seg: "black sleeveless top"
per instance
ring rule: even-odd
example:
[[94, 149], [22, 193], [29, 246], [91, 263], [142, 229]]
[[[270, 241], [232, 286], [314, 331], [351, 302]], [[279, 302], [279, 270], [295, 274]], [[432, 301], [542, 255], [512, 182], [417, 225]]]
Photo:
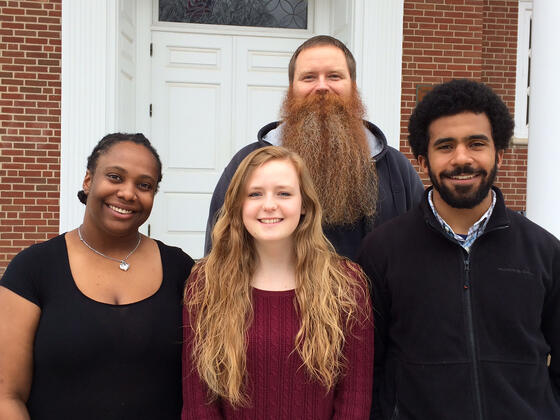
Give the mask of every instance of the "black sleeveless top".
[[71, 274], [64, 234], [45, 242], [32, 246], [18, 254], [9, 265], [0, 284], [39, 306], [41, 314], [34, 344], [32, 388], [27, 405], [32, 420], [55, 419], [179, 419], [181, 407], [181, 301], [183, 288], [194, 261], [178, 248], [167, 246], [157, 240], [163, 268], [162, 284], [155, 294], [141, 301], [124, 305], [115, 305], [98, 302], [87, 297], [78, 289]]

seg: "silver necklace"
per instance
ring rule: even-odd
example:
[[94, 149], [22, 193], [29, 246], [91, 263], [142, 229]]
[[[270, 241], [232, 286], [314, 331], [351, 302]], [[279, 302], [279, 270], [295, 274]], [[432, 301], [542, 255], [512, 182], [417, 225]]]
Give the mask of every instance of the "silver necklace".
[[79, 239], [92, 251], [99, 255], [103, 257], [120, 263], [119, 268], [124, 271], [126, 271], [130, 268], [130, 264], [125, 261], [137, 250], [141, 242], [142, 238], [141, 233], [138, 233], [138, 240], [135, 247], [132, 250], [124, 259], [119, 259], [106, 255], [95, 249], [84, 240], [82, 236], [80, 227], [76, 230], [78, 230]]

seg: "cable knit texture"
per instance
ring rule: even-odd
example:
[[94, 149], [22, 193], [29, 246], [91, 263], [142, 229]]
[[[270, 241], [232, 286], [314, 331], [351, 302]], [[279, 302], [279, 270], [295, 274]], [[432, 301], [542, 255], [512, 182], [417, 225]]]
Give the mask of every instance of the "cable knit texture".
[[253, 289], [254, 320], [248, 332], [247, 368], [249, 381], [248, 389], [251, 405], [247, 407], [234, 408], [222, 399], [208, 405], [206, 385], [201, 381], [192, 364], [191, 353], [192, 332], [187, 311], [184, 311], [185, 341], [183, 348], [183, 402], [182, 419], [260, 419], [368, 419], [371, 405], [373, 374], [373, 329], [371, 307], [368, 296], [358, 302], [367, 308], [368, 319], [360, 319], [346, 337], [344, 352], [347, 362], [347, 370], [334, 389], [327, 393], [324, 387], [310, 379], [299, 355], [294, 349], [295, 338], [300, 324], [294, 304], [295, 300], [295, 291], [268, 291]]

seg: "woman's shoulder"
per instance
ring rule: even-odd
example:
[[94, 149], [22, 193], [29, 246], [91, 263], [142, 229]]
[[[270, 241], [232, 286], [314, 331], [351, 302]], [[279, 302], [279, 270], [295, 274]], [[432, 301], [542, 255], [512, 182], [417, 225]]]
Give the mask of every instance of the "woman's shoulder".
[[361, 279], [365, 278], [364, 273], [360, 265], [353, 261], [341, 255], [335, 254], [333, 258], [334, 264], [341, 270], [348, 275], [356, 279]]
[[49, 264], [64, 256], [66, 254], [60, 251], [64, 251], [66, 246], [65, 239], [65, 234], [60, 234], [46, 241], [34, 244], [18, 253], [11, 261], [10, 265], [21, 265], [29, 269], [37, 268], [44, 261], [48, 262]]
[[337, 263], [339, 267], [341, 272], [343, 273], [351, 279], [352, 290], [359, 295], [361, 295], [368, 290], [369, 286], [369, 281], [367, 276], [360, 265], [353, 261], [345, 257], [337, 255], [338, 258]]
[[193, 259], [179, 247], [166, 244], [159, 240], [154, 239], [161, 253], [162, 259], [166, 260], [170, 260], [176, 262], [181, 261], [186, 264], [192, 267], [195, 263]]
[[61, 260], [67, 257], [66, 246], [64, 233], [44, 242], [34, 244], [23, 250], [12, 259], [0, 281], [0, 285], [5, 287], [34, 303], [39, 304], [40, 300], [39, 285], [41, 279], [49, 278], [49, 274], [54, 275], [49, 268], [54, 268], [55, 271], [64, 266]]
[[171, 278], [177, 279], [181, 295], [186, 282], [186, 281], [190, 274], [195, 262], [192, 258], [179, 247], [168, 245], [158, 240], [154, 240], [159, 248], [163, 268], [165, 275]]

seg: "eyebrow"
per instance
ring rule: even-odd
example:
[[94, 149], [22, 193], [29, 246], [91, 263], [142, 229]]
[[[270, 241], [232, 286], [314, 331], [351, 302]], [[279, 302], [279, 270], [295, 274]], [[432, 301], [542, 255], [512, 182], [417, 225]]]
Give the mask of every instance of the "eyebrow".
[[[295, 187], [294, 186], [286, 185], [277, 185], [273, 188], [276, 189], [295, 189]], [[264, 186], [260, 185], [250, 185], [246, 188], [249, 190], [262, 189], [266, 188]]]
[[[314, 69], [304, 69], [296, 73], [299, 76], [313, 74], [315, 74], [321, 72], [317, 70], [313, 68]], [[327, 74], [338, 73], [345, 73], [345, 71], [344, 67], [337, 67], [326, 71]]]
[[107, 167], [105, 168], [106, 172], [108, 170], [115, 170], [119, 171], [124, 172], [126, 173], [127, 171], [123, 168], [119, 166], [110, 166], [112, 167]]
[[[486, 135], [482, 134], [474, 134], [467, 137], [466, 140], [481, 140], [490, 141], [490, 140]], [[454, 141], [457, 140], [453, 137], [446, 137], [435, 140], [433, 145], [434, 147], [439, 145], [443, 143]]]
[[[129, 172], [127, 170], [119, 166], [113, 166], [105, 168], [105, 171], [111, 171], [109, 170], [119, 171], [126, 174]], [[157, 180], [151, 176], [147, 174], [142, 174], [138, 176], [140, 177], [138, 178], [148, 179], [154, 182]]]
[[305, 71], [301, 71], [298, 73], [297, 74], [298, 77], [302, 77], [308, 75], [313, 75], [317, 73], [317, 71], [311, 70], [303, 70]]

